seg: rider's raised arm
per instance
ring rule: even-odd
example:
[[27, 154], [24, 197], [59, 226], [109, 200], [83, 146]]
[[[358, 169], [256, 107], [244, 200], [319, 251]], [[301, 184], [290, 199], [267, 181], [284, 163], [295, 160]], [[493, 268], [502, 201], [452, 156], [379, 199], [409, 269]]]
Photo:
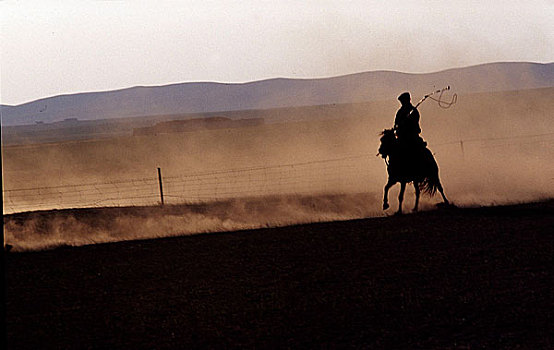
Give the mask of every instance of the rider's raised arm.
[[417, 108], [414, 107], [410, 112], [409, 117], [410, 118], [414, 121], [418, 123], [419, 123], [420, 119], [420, 114]]

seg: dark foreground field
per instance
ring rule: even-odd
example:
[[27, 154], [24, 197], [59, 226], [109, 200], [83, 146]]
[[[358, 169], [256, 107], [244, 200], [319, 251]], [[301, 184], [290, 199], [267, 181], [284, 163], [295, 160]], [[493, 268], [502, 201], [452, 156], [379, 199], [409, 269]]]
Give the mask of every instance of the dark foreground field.
[[554, 347], [554, 201], [502, 207], [438, 210], [405, 216], [293, 226], [281, 228], [104, 244], [39, 252], [9, 254], [7, 258], [7, 323], [9, 347], [13, 349], [82, 348], [288, 348], [433, 348], [446, 349], [503, 348], [550, 349]]

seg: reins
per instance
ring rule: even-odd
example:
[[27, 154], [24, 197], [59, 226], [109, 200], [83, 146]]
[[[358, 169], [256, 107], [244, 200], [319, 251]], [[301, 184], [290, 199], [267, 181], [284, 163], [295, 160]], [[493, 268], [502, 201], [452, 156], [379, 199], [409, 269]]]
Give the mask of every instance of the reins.
[[[383, 157], [381, 158], [383, 158], [386, 165], [389, 166], [388, 160], [386, 159], [390, 156], [386, 155]], [[376, 156], [380, 156], [381, 155], [382, 157], [381, 153], [378, 152], [376, 155]]]

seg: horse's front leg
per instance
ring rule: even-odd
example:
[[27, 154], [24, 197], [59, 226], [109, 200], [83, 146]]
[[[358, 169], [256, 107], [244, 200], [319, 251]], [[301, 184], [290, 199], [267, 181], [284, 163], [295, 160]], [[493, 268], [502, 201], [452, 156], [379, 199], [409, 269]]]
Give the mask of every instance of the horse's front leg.
[[404, 194], [406, 186], [406, 182], [401, 182], [401, 188], [399, 193], [398, 202], [399, 200], [399, 205], [398, 209], [397, 214], [402, 214], [402, 206]]
[[396, 182], [389, 179], [386, 185], [385, 184], [384, 193], [383, 206], [383, 210], [385, 210], [389, 208], [388, 199], [388, 194], [389, 190]]
[[420, 196], [420, 192], [419, 183], [415, 181], [413, 182], [415, 193], [415, 205], [413, 209], [414, 212], [416, 212], [418, 211], [418, 207]]

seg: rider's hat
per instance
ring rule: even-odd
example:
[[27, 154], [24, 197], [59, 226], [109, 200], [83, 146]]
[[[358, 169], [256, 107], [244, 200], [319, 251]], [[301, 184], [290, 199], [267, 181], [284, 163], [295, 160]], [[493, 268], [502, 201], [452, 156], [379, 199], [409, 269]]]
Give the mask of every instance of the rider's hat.
[[411, 99], [410, 94], [409, 92], [406, 92], [402, 93], [402, 94], [398, 96], [398, 100], [402, 102], [405, 101], [409, 102]]

